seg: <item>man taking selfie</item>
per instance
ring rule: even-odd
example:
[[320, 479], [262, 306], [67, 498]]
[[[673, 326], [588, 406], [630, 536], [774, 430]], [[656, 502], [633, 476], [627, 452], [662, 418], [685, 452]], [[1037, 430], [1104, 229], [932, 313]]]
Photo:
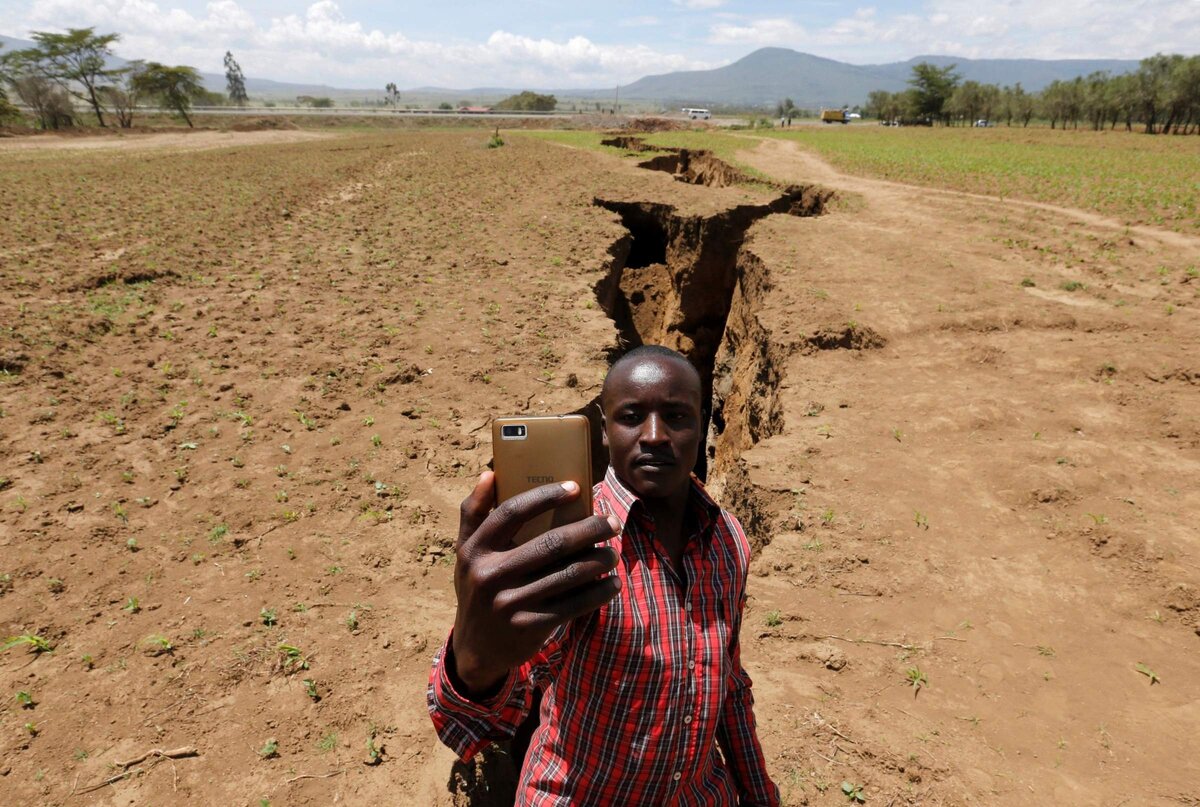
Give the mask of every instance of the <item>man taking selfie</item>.
[[768, 775], [756, 730], [750, 679], [741, 665], [739, 640], [750, 548], [739, 522], [711, 499], [692, 472], [703, 439], [701, 377], [684, 355], [651, 345], [633, 350], [612, 365], [600, 395], [611, 467], [593, 492], [595, 516], [551, 531], [517, 547], [510, 539], [526, 521], [581, 495], [575, 483], [545, 485], [495, 505], [495, 475], [486, 471], [462, 505], [455, 577], [458, 606], [452, 634], [435, 659], [428, 691], [429, 709], [440, 739], [466, 761], [494, 740], [510, 739], [528, 716], [535, 689], [541, 691], [540, 720], [521, 768], [517, 805], [779, 805], [779, 791]]

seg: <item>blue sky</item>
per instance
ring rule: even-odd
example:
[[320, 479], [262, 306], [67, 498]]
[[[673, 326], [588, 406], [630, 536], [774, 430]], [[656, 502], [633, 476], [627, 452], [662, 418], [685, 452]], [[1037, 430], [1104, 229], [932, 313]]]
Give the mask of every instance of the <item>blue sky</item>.
[[449, 87], [516, 86], [546, 88], [603, 87], [629, 82], [647, 74], [721, 66], [765, 45], [782, 46], [857, 64], [896, 61], [927, 53], [982, 58], [1140, 58], [1158, 51], [1195, 53], [1200, 39], [1200, 0], [878, 0], [874, 2], [755, 0], [646, 0], [419, 3], [346, 0], [0, 0], [0, 33], [26, 38], [28, 31], [90, 26], [123, 34], [118, 55], [189, 65], [219, 73], [225, 49], [233, 50], [247, 75], [288, 81], [321, 82], [344, 87], [376, 87], [393, 80], [403, 88], [430, 85]]

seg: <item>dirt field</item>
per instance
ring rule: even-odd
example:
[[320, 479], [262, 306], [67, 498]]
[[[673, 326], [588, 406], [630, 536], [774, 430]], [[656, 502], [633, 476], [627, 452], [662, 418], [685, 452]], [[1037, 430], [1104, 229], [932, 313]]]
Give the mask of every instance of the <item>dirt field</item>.
[[295, 129], [278, 131], [217, 131], [213, 130], [124, 134], [104, 136], [61, 137], [53, 136], [0, 138], [0, 152], [35, 150], [126, 150], [169, 149], [173, 151], [186, 151], [252, 145], [278, 144], [313, 140], [328, 136], [323, 133]]
[[454, 615], [450, 572], [458, 503], [490, 456], [486, 427], [494, 414], [586, 410], [619, 344], [660, 341], [691, 352], [715, 397], [708, 466], [712, 490], [748, 525], [757, 549], [743, 644], [770, 766], [789, 804], [846, 804], [842, 782], [860, 786], [868, 804], [1200, 804], [1200, 538], [1199, 238], [1142, 227], [1134, 231], [1088, 213], [842, 176], [791, 141], [748, 139], [738, 158], [779, 183], [748, 185], [707, 156], [625, 157], [514, 136], [490, 151], [482, 131], [355, 134], [279, 144], [280, 133], [239, 133], [236, 148], [0, 149], [6, 196], [0, 219], [0, 618], [4, 635], [43, 638], [51, 652], [20, 643], [0, 655], [0, 804], [501, 804], [502, 753], [465, 770], [436, 741], [423, 704], [429, 661]]

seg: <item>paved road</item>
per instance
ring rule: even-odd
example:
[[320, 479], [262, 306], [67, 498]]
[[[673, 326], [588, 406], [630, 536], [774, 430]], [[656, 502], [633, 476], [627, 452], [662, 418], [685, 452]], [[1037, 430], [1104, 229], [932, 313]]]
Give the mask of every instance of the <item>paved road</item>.
[[574, 117], [575, 113], [559, 112], [509, 112], [503, 111], [483, 113], [463, 113], [455, 111], [429, 110], [400, 110], [369, 108], [353, 108], [337, 107], [331, 108], [277, 107], [193, 107], [191, 111], [198, 115], [234, 115], [257, 116], [288, 115], [321, 116], [408, 117], [481, 118], [569, 118]]

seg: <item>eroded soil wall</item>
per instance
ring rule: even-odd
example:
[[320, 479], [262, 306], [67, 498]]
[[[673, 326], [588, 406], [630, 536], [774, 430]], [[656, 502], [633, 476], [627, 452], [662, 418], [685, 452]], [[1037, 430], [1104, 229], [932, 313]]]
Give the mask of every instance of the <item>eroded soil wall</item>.
[[[624, 350], [644, 344], [661, 344], [686, 354], [700, 372], [705, 402], [704, 429], [708, 437], [695, 471], [704, 480], [711, 474], [725, 476], [735, 467], [740, 452], [783, 427], [776, 395], [783, 376], [779, 356], [784, 349], [774, 343], [755, 315], [763, 294], [770, 288], [769, 271], [764, 262], [743, 246], [752, 224], [773, 213], [810, 217], [823, 213], [832, 192], [809, 186], [793, 186], [765, 205], [740, 205], [711, 216], [684, 216], [667, 204], [596, 199], [596, 204], [617, 213], [630, 234], [613, 245], [611, 267], [596, 289], [599, 301], [616, 323]], [[748, 515], [747, 526], [757, 543], [766, 542], [770, 519], [755, 501], [728, 502]], [[598, 469], [608, 461], [601, 448], [597, 458]]]

